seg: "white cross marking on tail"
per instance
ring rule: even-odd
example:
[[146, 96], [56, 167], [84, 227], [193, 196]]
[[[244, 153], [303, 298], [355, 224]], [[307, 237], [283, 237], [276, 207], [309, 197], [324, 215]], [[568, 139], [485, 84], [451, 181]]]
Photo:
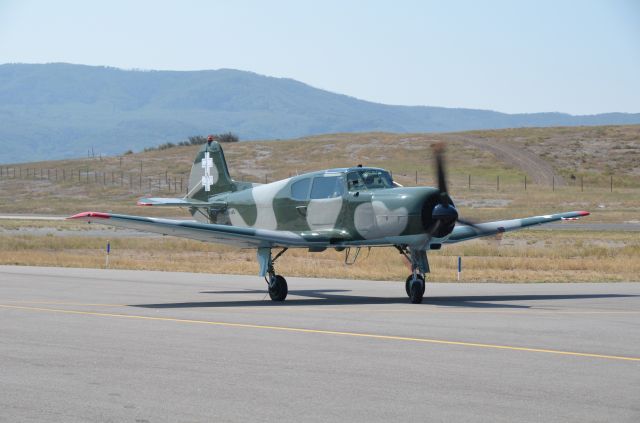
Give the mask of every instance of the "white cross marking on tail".
[[201, 163], [201, 165], [204, 170], [204, 176], [202, 176], [202, 184], [206, 192], [210, 191], [210, 188], [213, 183], [213, 177], [210, 173], [210, 171], [213, 166], [213, 161], [210, 157], [210, 153], [206, 151]]

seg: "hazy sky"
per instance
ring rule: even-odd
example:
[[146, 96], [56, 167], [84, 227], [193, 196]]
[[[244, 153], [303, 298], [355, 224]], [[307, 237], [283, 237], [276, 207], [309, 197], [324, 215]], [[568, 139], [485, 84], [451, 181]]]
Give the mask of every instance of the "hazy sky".
[[272, 76], [293, 78], [317, 87], [372, 101], [393, 104], [480, 108], [509, 112], [562, 111], [581, 115], [611, 111], [640, 112], [640, 0], [576, 1], [420, 1], [294, 0], [174, 1], [0, 0], [0, 63], [15, 62], [37, 63], [63, 62], [131, 68], [185, 70], [235, 68]]

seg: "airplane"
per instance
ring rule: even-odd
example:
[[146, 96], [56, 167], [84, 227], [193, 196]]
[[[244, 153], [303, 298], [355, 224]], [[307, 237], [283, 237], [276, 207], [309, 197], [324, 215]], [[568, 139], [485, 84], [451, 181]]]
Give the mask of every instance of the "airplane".
[[[440, 249], [444, 245], [492, 235], [500, 236], [505, 232], [561, 220], [573, 220], [591, 214], [585, 211], [575, 211], [516, 219], [476, 223], [461, 219], [447, 189], [443, 143], [433, 144], [438, 187], [405, 187], [395, 182], [389, 172], [380, 168], [357, 166], [316, 171], [265, 184], [236, 181], [231, 178], [221, 145], [211, 136], [198, 152], [192, 166], [186, 195], [181, 198], [141, 198], [137, 205], [187, 208], [195, 220], [178, 220], [97, 212], [83, 212], [68, 218], [209, 242], [226, 244], [242, 248], [256, 249], [260, 276], [265, 278], [272, 301], [284, 301], [289, 290], [286, 279], [275, 272], [275, 263], [289, 248], [304, 248], [311, 252], [319, 252], [330, 248], [345, 252], [345, 262], [355, 261], [362, 247], [395, 247], [410, 265], [411, 271], [405, 282], [405, 291], [412, 303], [421, 303], [425, 292], [425, 276], [430, 272], [427, 251]], [[281, 250], [273, 256], [273, 249]]]

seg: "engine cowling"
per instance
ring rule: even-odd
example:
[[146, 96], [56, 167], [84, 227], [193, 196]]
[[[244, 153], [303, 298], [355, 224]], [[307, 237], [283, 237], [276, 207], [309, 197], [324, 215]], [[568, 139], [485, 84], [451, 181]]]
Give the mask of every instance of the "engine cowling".
[[442, 238], [450, 234], [453, 230], [458, 217], [458, 213], [451, 199], [447, 196], [442, 198], [440, 193], [436, 193], [427, 198], [423, 204], [421, 216], [424, 229], [428, 233], [433, 237], [438, 238]]

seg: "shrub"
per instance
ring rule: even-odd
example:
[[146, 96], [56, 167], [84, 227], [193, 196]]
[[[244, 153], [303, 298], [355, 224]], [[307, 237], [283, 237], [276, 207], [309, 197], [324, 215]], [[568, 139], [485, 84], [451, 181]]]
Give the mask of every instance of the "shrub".
[[176, 145], [170, 142], [169, 142], [161, 144], [156, 148], [159, 150], [163, 150], [175, 147]]
[[220, 142], [227, 142], [225, 143], [233, 142], [237, 142], [239, 141], [239, 137], [231, 132], [221, 134], [217, 135], [216, 140]]
[[207, 137], [201, 136], [202, 135], [198, 135], [196, 136], [192, 136], [188, 137], [189, 146], [190, 145], [198, 145], [205, 144], [207, 141]]

